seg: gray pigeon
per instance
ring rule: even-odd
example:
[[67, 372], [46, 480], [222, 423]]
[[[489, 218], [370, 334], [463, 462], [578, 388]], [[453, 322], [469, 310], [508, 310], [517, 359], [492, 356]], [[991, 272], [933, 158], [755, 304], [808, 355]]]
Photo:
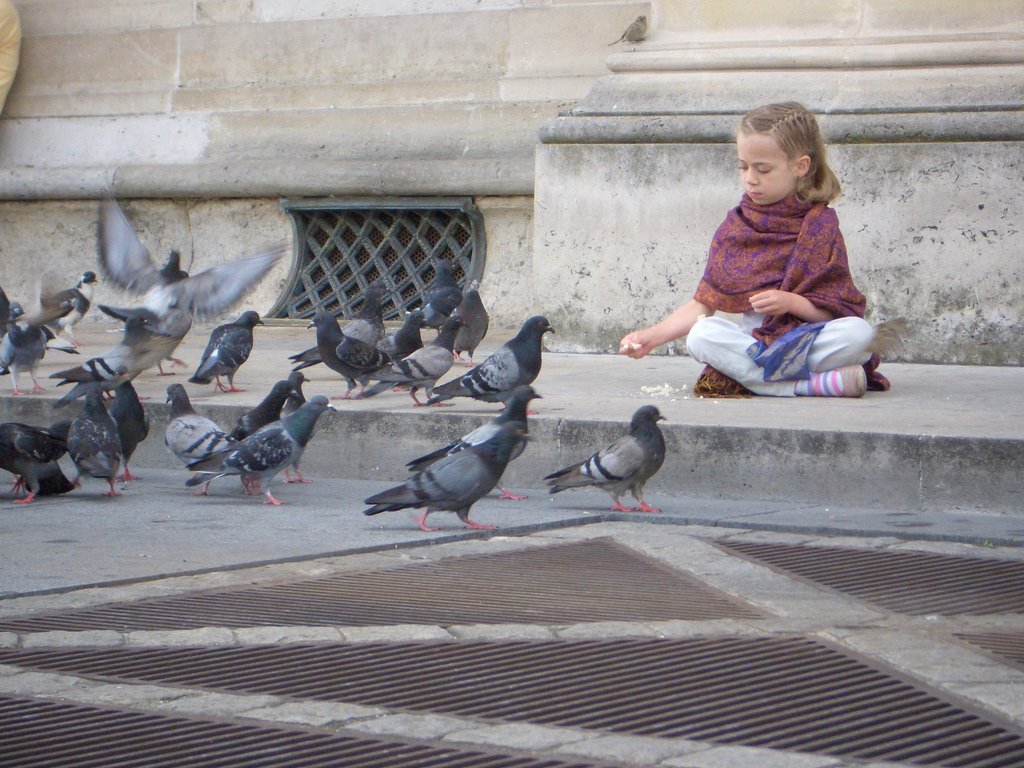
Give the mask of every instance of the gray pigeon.
[[439, 378], [449, 371], [453, 363], [453, 346], [455, 337], [462, 325], [461, 319], [453, 317], [447, 320], [434, 340], [403, 359], [395, 362], [389, 367], [372, 375], [379, 383], [363, 390], [359, 397], [371, 397], [397, 384], [409, 386], [411, 396], [416, 406], [426, 405], [416, 398], [417, 390], [425, 388], [427, 399], [431, 397], [434, 385]]
[[618, 39], [609, 44], [609, 46], [625, 41], [633, 43], [640, 42], [645, 37], [648, 27], [647, 17], [644, 15], [640, 15], [630, 24]]
[[392, 362], [391, 358], [375, 346], [367, 344], [357, 338], [348, 336], [343, 334], [342, 339], [335, 349], [335, 355], [340, 365], [345, 367], [351, 375], [361, 386], [361, 392], [365, 390], [369, 380], [376, 373], [388, 367]]
[[[39, 363], [45, 354], [47, 337], [42, 328], [27, 321], [24, 310], [18, 302], [10, 302], [10, 318], [7, 332], [0, 343], [0, 375], [12, 374], [12, 396], [18, 396], [43, 392], [45, 389], [39, 385], [36, 374]], [[18, 377], [21, 372], [28, 372], [33, 384], [32, 390], [27, 393], [20, 390], [18, 386]]]
[[[657, 422], [665, 419], [654, 405], [646, 405], [638, 409], [632, 417], [628, 434], [584, 461], [565, 468], [545, 477], [552, 494], [568, 489], [588, 486], [602, 489], [611, 495], [614, 500], [613, 511], [630, 512], [656, 512], [661, 511], [646, 504], [643, 499], [644, 484], [661, 468], [665, 458], [665, 442]], [[637, 508], [626, 508], [619, 499], [628, 490], [641, 505]]]
[[431, 405], [458, 396], [469, 397], [486, 402], [507, 402], [516, 387], [532, 383], [540, 372], [542, 361], [542, 339], [544, 332], [554, 332], [547, 319], [542, 316], [533, 316], [526, 321], [517, 335], [469, 372], [434, 389], [434, 394], [427, 402]]
[[30, 503], [39, 495], [55, 495], [69, 492], [74, 486], [63, 473], [57, 462], [66, 451], [66, 429], [49, 429], [13, 422], [0, 424], [0, 467], [14, 473], [19, 479], [16, 487], [26, 487], [28, 494], [14, 501], [18, 504]]
[[120, 442], [116, 424], [104, 405], [101, 386], [94, 384], [87, 391], [81, 414], [71, 422], [67, 438], [68, 453], [81, 475], [85, 475], [106, 480], [110, 488], [106, 496], [118, 496], [114, 486], [114, 481], [121, 461]]
[[337, 349], [345, 337], [336, 319], [326, 312], [318, 311], [308, 326], [316, 329], [316, 347], [290, 357], [291, 361], [299, 363], [291, 370], [298, 371], [321, 362], [347, 380], [348, 390], [339, 399], [349, 399], [356, 386], [356, 379], [364, 373], [354, 369], [338, 357]]
[[124, 472], [119, 479], [125, 482], [140, 479], [130, 473], [128, 463], [135, 450], [148, 434], [150, 426], [149, 419], [142, 406], [133, 384], [129, 381], [124, 381], [115, 390], [115, 396], [109, 412], [117, 426]]
[[63, 333], [71, 344], [75, 347], [80, 346], [74, 336], [73, 329], [76, 324], [80, 322], [91, 306], [95, 286], [98, 281], [95, 273], [91, 271], [84, 271], [80, 277], [78, 282], [74, 287], [60, 291], [44, 300], [44, 303], [51, 303], [61, 308], [59, 316], [47, 323], [59, 333]]
[[[167, 387], [167, 401], [170, 406], [169, 420], [165, 429], [164, 440], [166, 447], [180, 460], [186, 465], [209, 458], [212, 455], [230, 447], [236, 442], [214, 422], [208, 418], [200, 415], [193, 408], [183, 385], [176, 383]], [[204, 496], [208, 491], [208, 485], [199, 493]]]
[[[522, 437], [518, 445], [513, 448], [509, 461], [515, 460], [525, 448], [528, 429], [528, 407], [530, 400], [542, 398], [530, 385], [524, 385], [515, 389], [506, 407], [495, 419], [479, 427], [453, 442], [433, 452], [407, 462], [406, 468], [414, 472], [422, 471], [445, 456], [456, 453], [485, 442], [491, 438], [507, 423], [515, 424], [522, 429]], [[526, 496], [513, 494], [502, 486], [502, 499], [521, 500]]]
[[150, 331], [158, 319], [152, 313], [143, 310], [136, 313], [126, 320], [123, 338], [120, 343], [98, 356], [88, 360], [80, 366], [51, 374], [49, 378], [59, 378], [58, 386], [74, 382], [75, 386], [66, 394], [54, 403], [54, 408], [59, 408], [79, 397], [95, 383], [105, 390], [112, 390], [125, 381], [131, 380], [142, 371], [156, 364], [163, 357], [163, 350], [159, 343], [154, 343], [154, 339], [159, 338]]
[[287, 380], [291, 387], [291, 391], [286, 400], [281, 412], [283, 416], [288, 416], [300, 407], [306, 400], [302, 388], [303, 384], [307, 381], [306, 377], [299, 371], [293, 371], [289, 376]]
[[474, 280], [469, 282], [461, 302], [452, 315], [459, 318], [464, 322], [457, 335], [453, 348], [454, 355], [458, 358], [462, 352], [467, 352], [468, 365], [473, 366], [473, 355], [479, 344], [486, 335], [489, 325], [489, 315], [482, 302], [479, 292], [479, 280]]
[[[161, 340], [164, 353], [158, 360], [169, 359], [184, 366], [184, 362], [173, 359], [173, 352], [190, 329], [194, 320], [210, 318], [230, 308], [261, 280], [286, 250], [282, 247], [214, 267], [192, 276], [180, 268], [180, 255], [173, 250], [162, 269], [156, 266], [116, 200], [109, 199], [101, 202], [98, 237], [98, 258], [100, 270], [115, 285], [124, 290], [144, 297], [142, 308], [152, 312], [158, 319], [152, 330]], [[111, 316], [124, 320], [138, 311], [100, 305], [100, 309]]]
[[266, 425], [279, 420], [286, 400], [293, 391], [290, 383], [286, 380], [279, 380], [272, 387], [270, 391], [261, 402], [240, 417], [229, 435], [234, 440], [242, 440]]
[[[242, 313], [234, 322], [218, 326], [212, 331], [207, 345], [195, 374], [189, 379], [189, 383], [209, 384], [213, 377], [216, 381], [216, 388], [223, 392], [242, 392], [233, 383], [233, 378], [240, 366], [246, 362], [252, 350], [254, 342], [253, 331], [255, 326], [264, 324], [257, 312], [249, 310]], [[229, 384], [226, 388], [220, 381], [220, 376], [226, 376]]]
[[359, 309], [345, 325], [342, 329], [345, 336], [356, 339], [369, 346], [376, 346], [384, 336], [385, 332], [383, 317], [383, 300], [387, 289], [383, 282], [375, 281], [368, 286], [363, 296], [364, 300]]
[[421, 330], [425, 325], [422, 311], [417, 310], [407, 313], [402, 326], [394, 333], [381, 340], [377, 345], [379, 349], [387, 354], [394, 360], [401, 360], [424, 346]]
[[246, 487], [261, 488], [269, 504], [278, 505], [282, 503], [271, 495], [270, 484], [275, 476], [284, 469], [298, 463], [315, 427], [317, 420], [324, 411], [333, 408], [325, 396], [315, 396], [291, 415], [280, 421], [268, 424], [232, 447], [189, 465], [197, 474], [186, 482], [186, 486], [193, 486], [227, 475], [240, 475]]
[[454, 276], [455, 268], [448, 260], [440, 260], [435, 267], [435, 275], [430, 287], [425, 293], [422, 309], [426, 326], [434, 328], [440, 328], [462, 300], [462, 292]]
[[437, 530], [426, 526], [426, 518], [433, 511], [453, 511], [466, 526], [475, 529], [492, 529], [496, 526], [483, 525], [469, 520], [469, 512], [473, 504], [492, 490], [498, 483], [513, 454], [523, 437], [523, 430], [519, 425], [508, 423], [501, 426], [495, 435], [485, 442], [445, 456], [424, 470], [413, 474], [401, 485], [391, 488], [366, 499], [364, 503], [372, 505], [363, 512], [366, 516], [408, 508], [427, 508], [417, 521], [423, 531]]

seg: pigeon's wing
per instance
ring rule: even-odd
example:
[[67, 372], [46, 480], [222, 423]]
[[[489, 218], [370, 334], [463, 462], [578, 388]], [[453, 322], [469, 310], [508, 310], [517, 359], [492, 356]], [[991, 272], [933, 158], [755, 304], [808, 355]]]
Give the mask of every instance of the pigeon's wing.
[[165, 446], [180, 459], [187, 464], [205, 459], [216, 453], [231, 447], [234, 441], [211, 420], [197, 414], [185, 414], [170, 421], [165, 430]]
[[159, 269], [153, 264], [150, 254], [140, 240], [118, 203], [111, 198], [101, 202], [98, 235], [98, 261], [100, 269], [107, 278], [121, 289], [138, 294], [143, 294], [160, 281]]
[[594, 454], [584, 461], [553, 473], [544, 478], [550, 483], [550, 491], [555, 492], [569, 488], [592, 485], [601, 486], [627, 482], [640, 469], [644, 462], [644, 451], [638, 441], [631, 435], [626, 435], [608, 447]]
[[11, 445], [22, 456], [38, 462], [44, 463], [57, 460], [66, 452], [66, 445], [64, 441], [55, 437], [45, 430], [28, 427], [24, 427], [15, 431]]
[[259, 280], [263, 278], [273, 265], [286, 252], [283, 246], [253, 256], [211, 268], [175, 284], [179, 305], [189, 307], [194, 317], [202, 320], [218, 314], [228, 309], [240, 300]]
[[260, 474], [274, 471], [289, 464], [298, 446], [278, 421], [259, 429], [240, 443], [225, 460], [223, 464], [236, 468], [245, 474]]
[[520, 383], [522, 372], [518, 361], [512, 349], [507, 346], [503, 346], [471, 371], [463, 375], [461, 379], [462, 385], [474, 395], [488, 395], [510, 390]]
[[229, 325], [215, 328], [195, 374], [192, 379], [206, 379], [198, 383], [208, 383], [211, 376], [232, 373], [244, 363], [248, 358], [253, 346], [253, 334], [246, 328]]

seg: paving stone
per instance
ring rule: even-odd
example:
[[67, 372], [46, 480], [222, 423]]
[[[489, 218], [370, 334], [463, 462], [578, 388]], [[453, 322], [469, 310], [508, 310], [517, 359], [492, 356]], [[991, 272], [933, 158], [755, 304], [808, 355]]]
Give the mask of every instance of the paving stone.
[[9, 648], [18, 646], [20, 639], [16, 633], [6, 632], [0, 632], [0, 647], [5, 647]]
[[620, 735], [616, 734], [591, 738], [565, 745], [557, 749], [558, 753], [583, 756], [596, 759], [619, 762], [630, 765], [651, 765], [660, 763], [666, 759], [704, 751], [710, 748], [710, 744], [684, 739], [667, 739], [651, 737]]
[[246, 712], [272, 707], [282, 702], [279, 697], [268, 695], [244, 695], [210, 692], [198, 692], [193, 691], [190, 695], [153, 704], [153, 708], [163, 711], [171, 711], [184, 714], [225, 717], [234, 717]]
[[590, 738], [591, 733], [564, 728], [560, 728], [522, 723], [505, 723], [449, 733], [444, 736], [444, 741], [463, 742], [500, 747], [529, 750], [547, 750]]
[[336, 702], [302, 701], [300, 702], [287, 702], [271, 707], [264, 707], [238, 712], [239, 716], [274, 722], [295, 723], [313, 726], [323, 726], [333, 723], [343, 723], [347, 724], [351, 721], [379, 717], [387, 712], [383, 709], [355, 704]]
[[317, 642], [340, 642], [343, 638], [341, 631], [333, 627], [308, 626], [278, 627], [252, 627], [235, 629], [234, 633], [237, 643], [241, 645], [260, 645]]
[[119, 646], [124, 644], [125, 640], [123, 635], [119, 632], [111, 630], [87, 630], [85, 631], [51, 631], [35, 633], [29, 633], [22, 636], [22, 647], [27, 648], [62, 647], [80, 647], [84, 646], [101, 647]]
[[386, 642], [390, 643], [453, 640], [453, 636], [441, 627], [425, 625], [392, 625], [380, 627], [345, 627], [339, 628], [345, 641], [352, 643], [369, 643]]
[[25, 671], [20, 674], [0, 677], [0, 691], [10, 694], [38, 695], [57, 694], [66, 692], [83, 682], [81, 678], [65, 675], [29, 671]]
[[216, 627], [205, 627], [199, 629], [167, 631], [141, 630], [128, 633], [126, 639], [128, 646], [166, 646], [170, 647], [193, 646], [215, 646], [236, 645], [236, 639], [231, 629]]
[[665, 768], [750, 768], [754, 765], [758, 768], [841, 768], [844, 764], [839, 758], [799, 753], [731, 746], [716, 746], [707, 750], [677, 758], [666, 759], [662, 764]]
[[646, 625], [634, 622], [622, 621], [605, 621], [575, 624], [556, 629], [555, 634], [561, 639], [604, 639], [612, 637], [658, 637], [657, 631]]
[[435, 740], [457, 731], [466, 731], [477, 726], [471, 721], [450, 716], [433, 714], [418, 714], [402, 713], [400, 714], [391, 714], [348, 724], [348, 728], [363, 732], [381, 735], [389, 735], [428, 740]]
[[476, 625], [453, 625], [446, 628], [451, 635], [458, 640], [472, 641], [523, 640], [549, 640], [554, 638], [555, 634], [552, 629], [546, 626], [523, 624], [478, 624]]

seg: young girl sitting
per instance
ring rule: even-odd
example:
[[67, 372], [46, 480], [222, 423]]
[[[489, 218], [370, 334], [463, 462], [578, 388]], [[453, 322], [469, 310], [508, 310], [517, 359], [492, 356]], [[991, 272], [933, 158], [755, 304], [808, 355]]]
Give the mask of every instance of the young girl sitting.
[[[815, 117], [798, 103], [764, 105], [744, 115], [736, 138], [740, 175], [745, 194], [718, 229], [712, 241], [706, 268], [693, 299], [653, 326], [627, 334], [620, 343], [620, 353], [640, 359], [657, 346], [686, 335], [689, 355], [707, 365], [695, 389], [696, 394], [717, 395], [753, 394], [775, 396], [806, 395], [860, 397], [867, 389], [888, 390], [889, 382], [875, 371], [879, 358], [870, 351], [876, 332], [863, 318], [866, 300], [853, 283], [837, 215], [827, 204], [841, 195], [840, 183], [826, 161], [825, 148]], [[739, 323], [714, 316], [716, 312], [741, 314]]]

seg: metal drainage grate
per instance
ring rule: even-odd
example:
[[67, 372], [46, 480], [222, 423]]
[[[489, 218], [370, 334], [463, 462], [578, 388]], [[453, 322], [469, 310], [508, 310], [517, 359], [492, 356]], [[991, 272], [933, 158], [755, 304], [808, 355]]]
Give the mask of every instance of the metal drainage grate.
[[720, 548], [764, 563], [772, 567], [848, 594], [893, 611], [909, 614], [961, 614], [1024, 613], [1024, 562], [986, 559], [917, 552], [903, 552], [814, 547], [795, 545], [737, 542], [716, 542]]
[[449, 260], [460, 283], [483, 275], [485, 248], [483, 218], [469, 199], [392, 198], [371, 201], [315, 200], [282, 201], [281, 206], [292, 218], [296, 257], [282, 297], [268, 313], [270, 317], [310, 318], [320, 308], [337, 316], [351, 314], [369, 283], [383, 279], [389, 295], [385, 302], [385, 319], [392, 319], [419, 305], [425, 289], [433, 282], [437, 260]]
[[1018, 633], [957, 633], [956, 637], [991, 654], [1008, 665], [1024, 670], [1024, 634]]
[[138, 601], [107, 604], [59, 613], [0, 620], [0, 631], [25, 632], [104, 629], [123, 631], [188, 629], [209, 626], [231, 627], [292, 625], [367, 626], [394, 624], [426, 624], [430, 625], [519, 623], [558, 624], [601, 621], [742, 618], [760, 618], [760, 614], [744, 604], [654, 560], [607, 539], [448, 559], [387, 570], [342, 574], [301, 582], [184, 594]]
[[107, 679], [357, 703], [398, 709], [662, 737], [682, 737], [720, 743], [789, 750], [865, 760], [976, 768], [1024, 766], [1024, 736], [820, 642], [804, 638], [731, 637], [676, 640], [641, 640], [270, 646], [259, 647], [30, 650], [0, 650], [0, 662]]
[[0, 696], [0, 765], [25, 767], [60, 766], [111, 768], [142, 766], [149, 768], [209, 768], [229, 766], [260, 766], [266, 768], [421, 768], [434, 765], [449, 768], [585, 768], [596, 764], [543, 759], [534, 757], [426, 745], [376, 738], [359, 738], [295, 728], [268, 727], [222, 721], [186, 718]]

